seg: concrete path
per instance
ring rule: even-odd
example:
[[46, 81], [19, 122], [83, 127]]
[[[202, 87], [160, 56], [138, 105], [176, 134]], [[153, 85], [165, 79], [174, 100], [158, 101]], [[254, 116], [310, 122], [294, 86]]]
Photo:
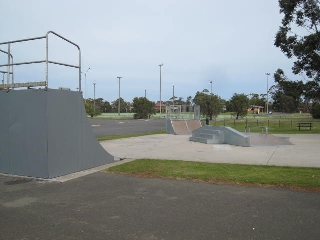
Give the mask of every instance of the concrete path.
[[225, 144], [205, 144], [188, 141], [189, 136], [179, 135], [160, 134], [154, 135], [123, 139], [101, 142], [102, 146], [111, 154], [118, 158], [125, 159], [149, 158], [156, 159], [182, 160], [207, 162], [224, 163], [256, 164], [261, 165], [293, 166], [304, 167], [320, 167], [320, 134], [278, 135], [284, 137], [289, 137], [289, 141], [294, 145], [265, 146], [243, 147], [233, 146]]

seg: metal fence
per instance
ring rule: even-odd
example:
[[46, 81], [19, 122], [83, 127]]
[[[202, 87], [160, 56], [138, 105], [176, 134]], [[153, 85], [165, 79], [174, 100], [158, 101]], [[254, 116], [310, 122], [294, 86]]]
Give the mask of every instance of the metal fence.
[[187, 120], [193, 119], [195, 120], [199, 120], [200, 118], [200, 106], [198, 105], [191, 106], [189, 105], [169, 105], [171, 106], [166, 106], [166, 118], [168, 119]]

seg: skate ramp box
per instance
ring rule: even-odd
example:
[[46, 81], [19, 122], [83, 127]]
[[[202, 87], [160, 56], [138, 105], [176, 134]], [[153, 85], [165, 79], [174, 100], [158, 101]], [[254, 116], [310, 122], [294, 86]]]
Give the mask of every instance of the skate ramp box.
[[0, 173], [45, 178], [51, 178], [91, 168], [113, 162], [115, 158], [105, 151], [96, 139], [93, 133], [85, 112], [82, 94], [80, 92], [49, 89], [29, 89], [25, 90], [20, 90], [0, 91]]

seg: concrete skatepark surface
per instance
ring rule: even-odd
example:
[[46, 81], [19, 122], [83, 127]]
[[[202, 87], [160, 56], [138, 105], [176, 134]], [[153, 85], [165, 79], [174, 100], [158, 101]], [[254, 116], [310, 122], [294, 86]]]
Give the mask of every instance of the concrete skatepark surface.
[[154, 135], [100, 142], [105, 149], [115, 157], [123, 159], [151, 158], [158, 159], [182, 160], [219, 163], [234, 163], [247, 164], [268, 165], [285, 166], [308, 167], [320, 167], [320, 134], [314, 134], [276, 135], [288, 138], [292, 145], [282, 145], [282, 142], [278, 145], [264, 146], [242, 147], [225, 144], [205, 144], [188, 141], [189, 136], [182, 135], [158, 134]]

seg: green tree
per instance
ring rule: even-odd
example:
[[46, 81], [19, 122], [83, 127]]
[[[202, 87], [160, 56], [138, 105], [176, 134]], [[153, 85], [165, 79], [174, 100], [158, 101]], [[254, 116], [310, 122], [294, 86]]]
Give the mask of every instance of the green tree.
[[192, 105], [192, 96], [188, 96], [187, 99], [186, 104], [190, 106]]
[[244, 94], [237, 94], [235, 93], [230, 100], [227, 105], [229, 109], [227, 110], [230, 110], [234, 112], [236, 116], [236, 120], [237, 119], [240, 117], [238, 116], [243, 117], [247, 115], [249, 106], [249, 98]]
[[[96, 115], [100, 115], [101, 114], [100, 107], [99, 105], [101, 100], [102, 100], [102, 98], [98, 99], [97, 98], [94, 102], [94, 99], [88, 98], [89, 99], [85, 100], [85, 107], [87, 115], [90, 115], [92, 118], [95, 114], [96, 117]], [[96, 109], [94, 111], [94, 104]]]
[[313, 118], [318, 119], [320, 119], [320, 104], [318, 103], [314, 103], [312, 106], [311, 110], [311, 114]]
[[133, 100], [132, 107], [133, 105], [133, 111], [135, 112], [134, 117], [136, 119], [145, 119], [150, 118], [150, 115], [156, 113], [156, 110], [155, 103], [151, 101], [144, 97], [135, 97]]
[[85, 100], [84, 99], [84, 103], [86, 114], [91, 116], [92, 118], [94, 115], [94, 111], [93, 106], [89, 100], [89, 99]]
[[[129, 106], [127, 101], [126, 103], [123, 98], [120, 97], [120, 112], [123, 112], [121, 113], [128, 111], [126, 110], [130, 109], [130, 104]], [[111, 103], [112, 112], [118, 112], [118, 109], [119, 99], [116, 100]]]
[[195, 96], [193, 100], [193, 101], [196, 105], [200, 105], [200, 110], [202, 114], [210, 118], [211, 121], [212, 119], [212, 118], [217, 116], [218, 114], [222, 112], [223, 108], [223, 106], [221, 98], [219, 96], [212, 94], [207, 94], [204, 92], [200, 92], [198, 91]]
[[106, 112], [111, 112], [112, 108], [110, 103], [107, 101], [102, 101], [101, 105], [100, 106], [100, 111], [103, 112], [108, 113]]
[[274, 45], [280, 48], [283, 53], [289, 58], [295, 57], [293, 68], [292, 67], [293, 73], [298, 74], [302, 72], [305, 72], [307, 76], [313, 80], [320, 81], [320, 58], [319, 54], [320, 50], [320, 34], [319, 30], [320, 24], [320, 15], [319, 0], [279, 0], [280, 11], [283, 15], [282, 24], [276, 34]]
[[250, 106], [264, 106], [265, 102], [265, 99], [264, 98], [260, 98], [261, 96], [261, 95], [254, 93], [249, 94], [250, 97], [249, 102]]
[[298, 106], [301, 102], [301, 100], [304, 90], [305, 86], [302, 81], [293, 81], [289, 80], [281, 69], [279, 69], [275, 72], [274, 76], [275, 82], [276, 84], [272, 86], [270, 91], [273, 101], [273, 107], [275, 111], [290, 113], [298, 111]]

